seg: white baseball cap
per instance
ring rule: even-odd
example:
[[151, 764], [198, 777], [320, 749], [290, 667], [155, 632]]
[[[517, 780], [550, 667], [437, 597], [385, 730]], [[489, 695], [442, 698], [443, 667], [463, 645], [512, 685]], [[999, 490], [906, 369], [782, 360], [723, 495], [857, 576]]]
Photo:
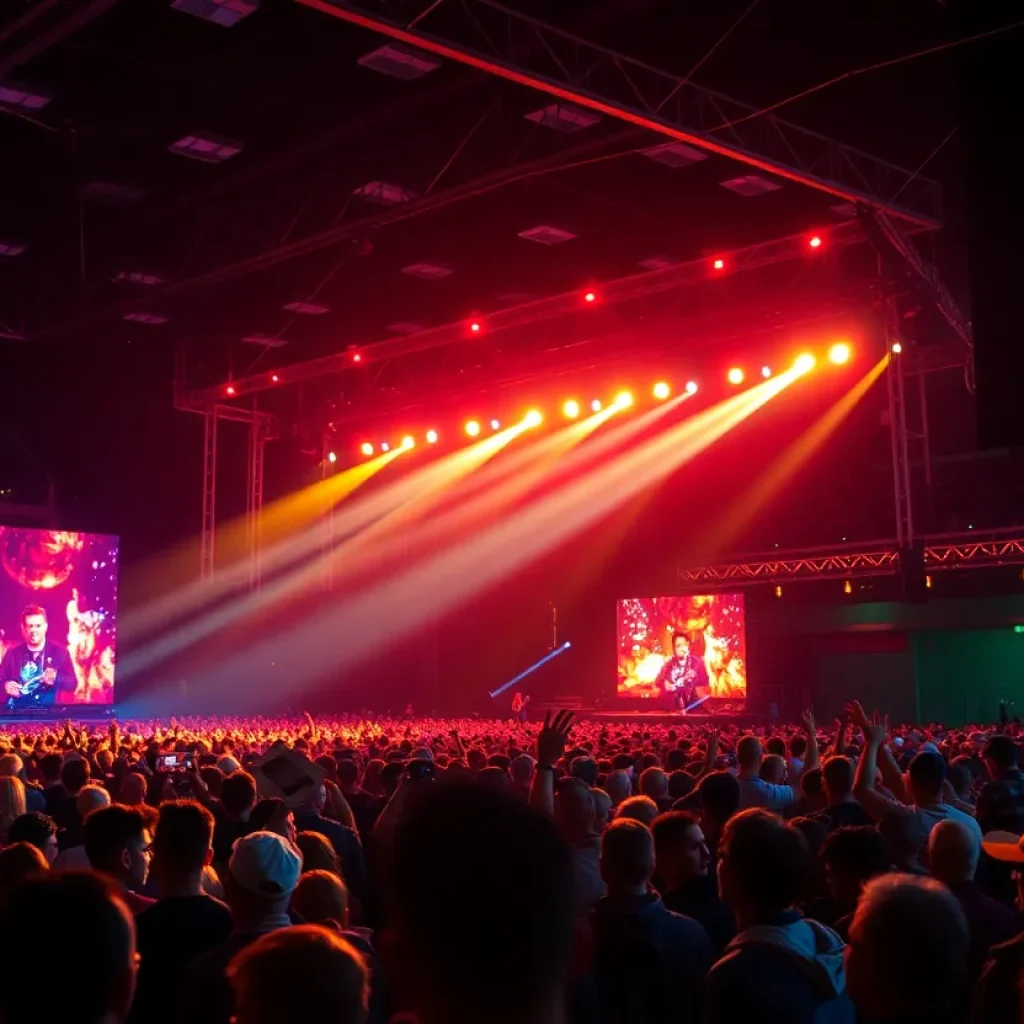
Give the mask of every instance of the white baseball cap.
[[286, 837], [267, 831], [258, 831], [240, 838], [235, 842], [228, 866], [233, 879], [239, 886], [256, 895], [272, 898], [290, 895], [296, 887], [302, 871], [302, 854]]

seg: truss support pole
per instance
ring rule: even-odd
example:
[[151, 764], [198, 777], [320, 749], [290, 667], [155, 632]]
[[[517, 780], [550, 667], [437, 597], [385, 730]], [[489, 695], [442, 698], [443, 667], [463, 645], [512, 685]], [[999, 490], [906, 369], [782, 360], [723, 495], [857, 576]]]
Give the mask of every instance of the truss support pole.
[[913, 549], [915, 542], [913, 511], [911, 471], [909, 453], [904, 365], [905, 354], [893, 354], [893, 345], [899, 342], [902, 349], [905, 345], [897, 334], [898, 317], [895, 299], [888, 296], [885, 301], [885, 342], [889, 356], [889, 364], [886, 375], [893, 478], [893, 490], [897, 545], [901, 552], [908, 552]]
[[264, 486], [264, 458], [266, 433], [262, 416], [255, 415], [249, 429], [248, 454], [248, 483], [246, 516], [247, 528], [247, 544], [250, 574], [249, 579], [251, 590], [259, 590], [261, 583], [261, 522]]
[[206, 581], [212, 579], [214, 562], [216, 476], [218, 411], [214, 404], [204, 409], [204, 442], [200, 573], [201, 580]]

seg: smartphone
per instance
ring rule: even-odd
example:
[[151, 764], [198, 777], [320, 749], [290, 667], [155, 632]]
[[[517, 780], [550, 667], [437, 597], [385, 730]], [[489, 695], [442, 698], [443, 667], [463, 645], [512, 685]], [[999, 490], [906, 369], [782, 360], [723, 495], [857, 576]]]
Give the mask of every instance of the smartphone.
[[195, 762], [194, 755], [190, 752], [161, 753], [156, 756], [155, 763], [156, 771], [194, 771]]
[[406, 773], [411, 780], [416, 782], [433, 781], [435, 773], [435, 766], [434, 762], [425, 758], [417, 758], [409, 761], [406, 767]]

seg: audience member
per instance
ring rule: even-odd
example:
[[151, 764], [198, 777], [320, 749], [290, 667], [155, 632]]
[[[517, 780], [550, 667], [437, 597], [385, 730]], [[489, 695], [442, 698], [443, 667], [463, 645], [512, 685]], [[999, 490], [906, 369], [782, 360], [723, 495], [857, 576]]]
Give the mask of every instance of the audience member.
[[864, 885], [873, 878], [889, 872], [890, 863], [887, 845], [874, 826], [843, 826], [827, 834], [820, 853], [827, 889], [835, 908], [833, 921], [829, 922], [844, 941], [848, 941], [849, 927]]
[[[84, 823], [93, 812], [112, 804], [108, 791], [100, 786], [89, 784], [80, 790], [76, 798], [76, 806], [80, 820]], [[71, 846], [67, 846], [59, 852], [54, 865], [55, 870], [85, 870], [91, 867], [85, 848], [84, 842]]]
[[19, 778], [10, 776], [0, 777], [0, 845], [7, 841], [7, 831], [16, 819], [27, 813], [25, 787]]
[[114, 805], [94, 811], [84, 823], [84, 847], [91, 867], [113, 881], [118, 888], [120, 897], [133, 913], [138, 914], [154, 905], [155, 901], [138, 893], [146, 882], [149, 870], [151, 837], [143, 815], [140, 810]]
[[48, 873], [49, 866], [42, 852], [34, 845], [28, 842], [17, 842], [0, 849], [0, 907], [6, 899], [9, 893], [26, 878], [33, 877]]
[[855, 778], [855, 767], [853, 761], [846, 756], [839, 755], [828, 758], [822, 767], [822, 783], [825, 800], [825, 807], [810, 816], [820, 822], [829, 833], [843, 827], [869, 826], [873, 824], [872, 818], [866, 813], [853, 794]]
[[53, 819], [39, 811], [30, 811], [14, 819], [6, 831], [6, 843], [13, 844], [24, 842], [33, 845], [43, 854], [48, 866], [53, 866], [58, 854], [57, 827]]

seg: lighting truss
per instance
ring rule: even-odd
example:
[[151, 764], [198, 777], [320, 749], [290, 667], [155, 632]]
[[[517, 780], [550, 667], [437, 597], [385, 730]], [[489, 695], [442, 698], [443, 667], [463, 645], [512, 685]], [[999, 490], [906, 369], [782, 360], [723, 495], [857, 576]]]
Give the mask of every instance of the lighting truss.
[[[776, 583], [788, 580], [809, 581], [842, 578], [857, 578], [896, 575], [900, 569], [900, 554], [895, 540], [867, 544], [859, 548], [833, 549], [817, 549], [787, 552], [701, 567], [679, 569], [679, 583], [718, 586], [726, 584], [767, 582]], [[976, 531], [960, 534], [931, 535], [924, 538], [924, 569], [929, 572], [953, 569], [989, 568], [995, 566], [1024, 565], [1024, 533], [1018, 527], [979, 535]]]
[[937, 183], [876, 158], [680, 77], [577, 37], [490, 0], [452, 0], [442, 5], [435, 0], [301, 0], [305, 5], [432, 54], [545, 93], [561, 101], [633, 124], [676, 140], [855, 203], [864, 203], [927, 229], [941, 227], [941, 198]]

